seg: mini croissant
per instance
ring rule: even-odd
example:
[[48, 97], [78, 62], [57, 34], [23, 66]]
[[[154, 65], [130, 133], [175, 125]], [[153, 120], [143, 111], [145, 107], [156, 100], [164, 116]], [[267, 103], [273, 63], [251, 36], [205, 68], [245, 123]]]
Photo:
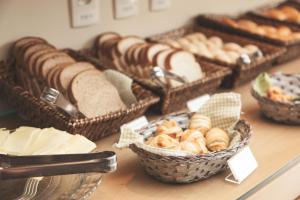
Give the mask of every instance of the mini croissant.
[[207, 132], [206, 135], [206, 144], [209, 150], [212, 151], [219, 151], [223, 150], [227, 148], [229, 144], [229, 137], [227, 133], [221, 129], [219, 128], [213, 128]]
[[[181, 150], [183, 150], [188, 151], [193, 153], [197, 152], [197, 154], [205, 153], [209, 152], [208, 151], [206, 147], [206, 143], [205, 139], [203, 135], [200, 131], [196, 130], [187, 129], [181, 134], [180, 139], [181, 143], [180, 144]], [[194, 148], [198, 149], [197, 150], [196, 152]], [[187, 144], [187, 143], [191, 143], [192, 144]]]
[[202, 115], [198, 113], [196, 113], [191, 117], [189, 127], [191, 129], [196, 129], [200, 131], [205, 137], [206, 132], [211, 129], [211, 119], [209, 117]]
[[182, 131], [181, 127], [179, 127], [176, 121], [172, 120], [164, 120], [162, 124], [158, 125], [157, 124], [156, 133], [158, 135], [164, 134], [168, 135], [173, 138], [176, 138], [176, 135], [182, 132]]
[[146, 142], [146, 144], [150, 145], [151, 146], [162, 148], [173, 148], [179, 145], [179, 142], [175, 139], [169, 136], [164, 134], [159, 134], [161, 135], [158, 135], [154, 137], [149, 138]]

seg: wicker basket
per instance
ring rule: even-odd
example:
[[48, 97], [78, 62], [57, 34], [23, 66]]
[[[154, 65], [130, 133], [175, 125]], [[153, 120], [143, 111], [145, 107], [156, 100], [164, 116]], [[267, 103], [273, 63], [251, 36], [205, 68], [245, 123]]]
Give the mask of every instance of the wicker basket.
[[[296, 124], [300, 125], [300, 104], [287, 103], [276, 101], [274, 101], [266, 97], [259, 95], [252, 87], [251, 92], [252, 96], [258, 101], [260, 107], [263, 114], [267, 117], [275, 121], [284, 123], [289, 124]], [[281, 87], [284, 91], [288, 91], [291, 95], [292, 94], [300, 96], [300, 74], [296, 75], [282, 75], [278, 76], [274, 75], [271, 77], [277, 79], [277, 86]], [[294, 86], [296, 85], [297, 87]]]
[[[80, 134], [85, 136], [91, 140], [95, 141], [105, 136], [118, 132], [121, 125], [138, 117], [144, 114], [149, 107], [159, 101], [159, 98], [143, 88], [135, 81], [132, 87], [134, 93], [139, 101], [126, 109], [110, 113], [102, 116], [91, 118], [82, 118], [76, 119], [64, 114], [64, 113], [50, 106], [36, 98], [23, 88], [19, 86], [15, 83], [15, 75], [12, 67], [7, 66], [3, 61], [0, 66], [0, 95], [5, 101], [16, 109], [21, 118], [35, 126], [43, 128], [52, 126], [59, 129], [67, 131], [73, 134]], [[75, 52], [68, 51], [72, 57], [78, 60], [82, 60], [81, 56], [74, 56]]]
[[261, 59], [253, 61], [250, 65], [245, 65], [231, 64], [214, 59], [206, 58], [208, 57], [199, 56], [201, 59], [218, 64], [218, 65], [227, 67], [233, 70], [233, 73], [225, 78], [223, 86], [228, 87], [234, 87], [240, 85], [249, 81], [256, 77], [259, 73], [264, 71], [271, 67], [276, 58], [284, 53], [285, 49], [276, 47], [268, 44], [255, 41], [244, 37], [240, 37], [236, 35], [227, 34], [222, 32], [207, 28], [199, 26], [193, 25], [188, 25], [168, 32], [152, 36], [147, 39], [155, 42], [170, 38], [175, 39], [194, 32], [201, 32], [209, 36], [217, 36], [221, 38], [225, 42], [233, 42], [237, 43], [241, 45], [253, 44], [257, 46], [263, 51], [264, 57]]
[[[240, 150], [248, 144], [251, 134], [251, 126], [246, 122], [241, 120], [236, 124], [235, 129], [241, 133], [242, 139], [240, 143], [236, 145], [232, 148], [228, 149], [218, 152], [201, 155], [193, 156], [180, 156], [176, 157], [172, 156], [164, 156], [152, 153], [138, 147], [134, 144], [130, 145], [131, 150], [138, 154], [142, 165], [147, 173], [157, 179], [164, 182], [173, 183], [189, 183], [205, 179], [226, 169], [227, 167], [227, 160]], [[166, 117], [176, 120], [181, 127], [186, 127], [187, 119], [190, 118], [191, 113], [180, 113]], [[153, 132], [155, 131], [155, 126], [157, 122], [165, 118], [162, 118], [153, 122], [145, 128], [139, 131], [142, 135], [146, 130]]]
[[[205, 77], [199, 80], [176, 87], [165, 90], [161, 88], [155, 86], [148, 81], [144, 79], [139, 78], [131, 74], [124, 72], [126, 74], [141, 84], [145, 87], [151, 90], [160, 96], [160, 103], [154, 108], [163, 114], [174, 112], [182, 109], [186, 107], [186, 102], [189, 100], [197, 97], [204, 94], [213, 92], [217, 90], [220, 86], [224, 78], [231, 73], [231, 69], [221, 67], [217, 65], [203, 60], [198, 57], [197, 56], [197, 60], [201, 66], [204, 73], [205, 73]], [[116, 69], [110, 59], [106, 58], [99, 60], [97, 59], [95, 46], [92, 51], [90, 50], [84, 50], [85, 54], [90, 56], [90, 60], [108, 68]]]
[[282, 6], [290, 6], [295, 8], [299, 10], [300, 10], [300, 4], [296, 2], [290, 1], [285, 1], [285, 2], [277, 4], [272, 5], [272, 4], [268, 6], [265, 6], [257, 10], [257, 8], [255, 11], [251, 11], [247, 14], [250, 16], [257, 17], [255, 18], [262, 19], [270, 21], [284, 25], [291, 27], [293, 27], [300, 28], [300, 23], [295, 22], [286, 20], [281, 21], [267, 16], [262, 14], [261, 11], [262, 10], [270, 8], [276, 8]]
[[[286, 41], [271, 38], [257, 34], [253, 33], [240, 29], [232, 27], [223, 23], [218, 20], [219, 16], [207, 15], [201, 15], [197, 17], [197, 23], [200, 25], [208, 27], [219, 30], [220, 31], [230, 33], [232, 34], [245, 36], [262, 42], [266, 42], [279, 47], [286, 48], [286, 51], [282, 55], [277, 58], [276, 63], [279, 64], [285, 63], [292, 60], [296, 58], [300, 55], [300, 40]], [[249, 19], [254, 21], [258, 24], [262, 24], [276, 26], [283, 25], [277, 22], [268, 20], [260, 19], [257, 18], [247, 14], [242, 16], [238, 17], [238, 19]], [[300, 29], [295, 27], [289, 27], [294, 31], [300, 31]]]

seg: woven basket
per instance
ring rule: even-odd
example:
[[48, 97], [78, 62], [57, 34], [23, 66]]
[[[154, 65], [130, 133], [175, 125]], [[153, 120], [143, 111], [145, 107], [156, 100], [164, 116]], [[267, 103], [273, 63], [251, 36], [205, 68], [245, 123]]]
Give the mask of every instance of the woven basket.
[[[274, 101], [266, 97], [259, 95], [252, 87], [251, 92], [252, 96], [258, 101], [260, 107], [263, 114], [267, 117], [275, 121], [288, 124], [296, 124], [300, 125], [300, 104], [287, 103], [276, 101]], [[290, 94], [292, 94], [300, 96], [300, 74], [296, 75], [283, 75], [285, 74], [277, 75], [276, 74], [271, 77], [276, 80], [276, 86], [278, 86], [283, 90]]]
[[300, 23], [295, 22], [286, 20], [281, 21], [267, 16], [262, 14], [261, 11], [265, 9], [271, 8], [275, 8], [283, 6], [290, 6], [295, 8], [299, 10], [300, 10], [300, 4], [296, 2], [290, 1], [285, 1], [285, 2], [277, 4], [266, 6], [263, 7], [255, 10], [256, 11], [251, 11], [248, 13], [246, 13], [250, 16], [255, 17], [259, 19], [262, 19], [274, 22], [279, 24], [286, 25], [286, 26], [300, 28]]
[[[149, 91], [141, 87], [138, 83], [134, 82], [132, 88], [134, 93], [138, 100], [139, 101], [126, 109], [110, 113], [102, 116], [91, 118], [82, 118], [76, 119], [71, 117], [39, 100], [26, 90], [15, 83], [15, 75], [12, 67], [8, 66], [2, 61], [0, 64], [0, 92], [1, 98], [16, 109], [21, 118], [35, 126], [43, 128], [52, 126], [59, 129], [67, 131], [73, 134], [80, 134], [85, 136], [91, 140], [95, 141], [105, 136], [118, 132], [121, 125], [134, 119], [144, 114], [149, 107], [159, 101], [158, 97], [154, 95]], [[68, 51], [72, 57], [73, 57], [77, 60], [83, 60], [81, 56], [74, 56], [75, 52]]]
[[[155, 109], [164, 114], [174, 112], [182, 109], [186, 107], [186, 102], [191, 99], [195, 98], [199, 96], [207, 93], [211, 93], [217, 90], [220, 86], [224, 78], [231, 73], [231, 69], [221, 67], [217, 65], [203, 60], [198, 57], [196, 57], [202, 69], [205, 74], [205, 77], [199, 80], [176, 87], [165, 90], [161, 88], [155, 86], [148, 81], [140, 78], [128, 73], [123, 72], [141, 84], [145, 87], [151, 90], [160, 96], [160, 102]], [[82, 51], [87, 55], [90, 55], [90, 60], [108, 68], [116, 69], [116, 68], [109, 58], [104, 58], [100, 60], [97, 59], [95, 46], [92, 50], [86, 50]]]
[[[247, 122], [240, 120], [236, 125], [234, 129], [241, 133], [242, 139], [240, 143], [233, 146], [233, 148], [228, 149], [218, 152], [210, 153], [202, 155], [192, 156], [180, 156], [176, 157], [172, 156], [164, 156], [152, 153], [138, 147], [134, 144], [130, 144], [130, 149], [134, 151], [139, 157], [142, 165], [147, 173], [157, 179], [164, 182], [173, 183], [189, 183], [205, 179], [226, 169], [227, 167], [227, 160], [244, 147], [248, 144], [251, 134], [251, 127]], [[152, 122], [146, 127], [140, 130], [139, 129], [140, 134], [149, 135], [148, 132], [154, 133], [156, 124], [161, 120], [166, 118], [176, 120], [181, 127], [186, 128], [190, 117], [192, 113], [180, 113], [161, 118]]]
[[[282, 55], [277, 58], [276, 63], [279, 64], [285, 63], [292, 60], [296, 58], [300, 55], [300, 40], [286, 41], [271, 38], [257, 34], [249, 32], [248, 31], [232, 27], [228, 25], [224, 24], [218, 20], [218, 16], [208, 15], [201, 15], [197, 17], [197, 23], [200, 25], [208, 27], [219, 30], [220, 31], [243, 36], [251, 38], [262, 42], [266, 42], [273, 45], [284, 48], [286, 48], [286, 51]], [[262, 24], [276, 26], [283, 25], [279, 23], [274, 21], [259, 19], [248, 14], [238, 17], [238, 19], [249, 19], [256, 22], [258, 24]], [[289, 27], [294, 31], [300, 31], [300, 29], [295, 27]]]
[[169, 38], [176, 39], [185, 35], [195, 32], [201, 32], [208, 36], [217, 36], [221, 38], [225, 42], [234, 42], [239, 44], [243, 46], [249, 44], [253, 44], [257, 46], [263, 51], [264, 57], [261, 59], [253, 61], [250, 65], [245, 65], [231, 64], [214, 59], [206, 58], [208, 57], [199, 56], [201, 59], [218, 64], [218, 65], [227, 67], [233, 70], [233, 73], [225, 78], [223, 86], [228, 87], [234, 87], [240, 85], [249, 81], [256, 77], [260, 73], [268, 69], [274, 65], [272, 65], [276, 58], [284, 53], [285, 49], [276, 47], [268, 44], [255, 41], [244, 37], [240, 37], [236, 35], [227, 34], [222, 32], [207, 28], [195, 25], [189, 25], [177, 29], [160, 34], [149, 37], [148, 40], [155, 42], [164, 40]]

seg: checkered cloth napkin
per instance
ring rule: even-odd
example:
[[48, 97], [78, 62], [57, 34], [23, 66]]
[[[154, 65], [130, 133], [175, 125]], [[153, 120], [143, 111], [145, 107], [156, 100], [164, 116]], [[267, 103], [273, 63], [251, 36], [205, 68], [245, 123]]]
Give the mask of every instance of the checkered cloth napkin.
[[[227, 131], [231, 139], [230, 148], [239, 142], [241, 138], [239, 133], [233, 130], [233, 128], [240, 118], [241, 108], [241, 101], [240, 94], [229, 92], [231, 93], [222, 93], [216, 94], [211, 96], [210, 100], [208, 100], [198, 112], [202, 114], [210, 117], [212, 121], [212, 127], [218, 127], [223, 129]], [[147, 127], [147, 131], [142, 129], [137, 131], [131, 129], [124, 124], [121, 128], [121, 134], [119, 140], [115, 147], [122, 148], [127, 147], [131, 144], [135, 144], [139, 147], [147, 151], [161, 155], [170, 156], [184, 156], [191, 155], [190, 153], [176, 150], [162, 148], [158, 148], [154, 147], [144, 144], [144, 140], [150, 135], [155, 132], [156, 127], [155, 125]], [[185, 121], [188, 123], [188, 120]], [[176, 118], [173, 119], [176, 120]]]

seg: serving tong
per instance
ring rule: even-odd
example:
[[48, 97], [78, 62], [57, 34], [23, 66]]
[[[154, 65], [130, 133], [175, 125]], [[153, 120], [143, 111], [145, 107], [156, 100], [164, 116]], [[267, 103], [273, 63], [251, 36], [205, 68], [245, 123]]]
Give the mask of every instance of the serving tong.
[[55, 108], [57, 108], [63, 111], [72, 117], [78, 118], [79, 117], [83, 117], [83, 115], [80, 111], [79, 113], [78, 109], [70, 102], [57, 90], [53, 88], [45, 87], [42, 92], [40, 99], [49, 105]]
[[[150, 73], [150, 75], [152, 79], [157, 84], [165, 89], [167, 86], [168, 80], [174, 80], [178, 82], [183, 83], [183, 84], [188, 82], [185, 77], [180, 76], [166, 70], [160, 67], [156, 66], [154, 67], [153, 67]], [[163, 81], [164, 80], [166, 81]]]
[[26, 156], [0, 155], [0, 180], [20, 178], [22, 178], [48, 176], [61, 175], [83, 173], [94, 172], [103, 173], [107, 173], [112, 172], [116, 170], [117, 166], [116, 154], [111, 151], [105, 151], [103, 152], [99, 152], [80, 154], [70, 154], [48, 155], [34, 155]]

